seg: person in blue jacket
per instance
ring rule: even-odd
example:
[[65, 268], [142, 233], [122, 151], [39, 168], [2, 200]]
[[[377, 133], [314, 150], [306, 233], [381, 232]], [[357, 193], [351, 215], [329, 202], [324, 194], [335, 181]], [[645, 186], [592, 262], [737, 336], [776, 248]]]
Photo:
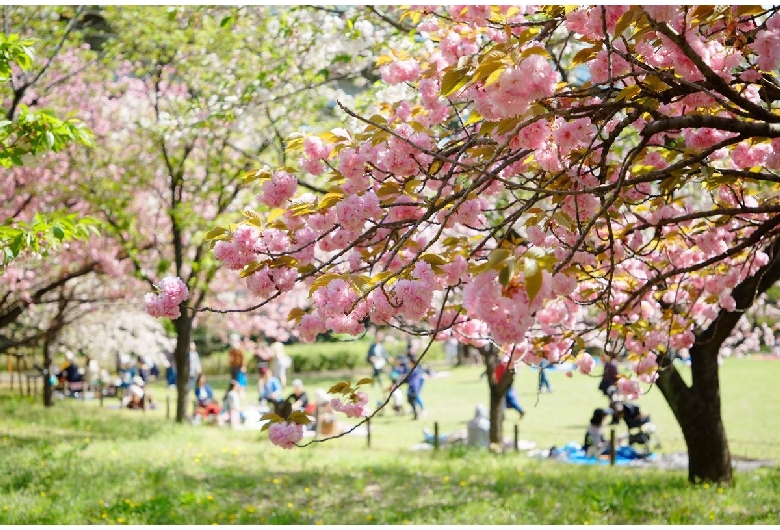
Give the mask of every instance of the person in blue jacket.
[[407, 400], [412, 409], [413, 416], [413, 420], [417, 420], [419, 416], [418, 409], [420, 402], [419, 398], [424, 379], [424, 369], [419, 365], [413, 367], [410, 375], [407, 380]]
[[214, 402], [214, 395], [212, 387], [207, 383], [205, 374], [200, 374], [194, 389], [195, 396], [198, 402], [198, 406], [205, 407], [210, 402]]

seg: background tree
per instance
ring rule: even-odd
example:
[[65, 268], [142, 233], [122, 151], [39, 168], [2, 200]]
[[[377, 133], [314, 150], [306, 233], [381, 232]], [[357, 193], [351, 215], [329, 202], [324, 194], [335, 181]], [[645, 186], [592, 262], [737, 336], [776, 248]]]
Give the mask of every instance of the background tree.
[[[776, 8], [698, 6], [505, 7], [455, 6], [443, 10], [411, 9], [402, 20], [415, 26], [419, 38], [377, 60], [384, 81], [393, 86], [375, 104], [373, 115], [342, 107], [360, 126], [288, 140], [289, 153], [303, 153], [300, 174], [325, 172], [333, 183], [325, 196], [298, 195], [289, 169], [263, 175], [261, 201], [271, 211], [260, 222], [218, 232], [233, 237], [225, 244], [250, 250], [235, 260], [216, 249], [216, 256], [241, 273], [268, 300], [296, 283], [275, 281], [281, 273], [310, 286], [314, 306], [293, 312], [303, 338], [311, 340], [326, 329], [359, 335], [368, 322], [386, 323], [431, 337], [451, 327], [463, 341], [494, 344], [511, 363], [574, 360], [585, 374], [595, 365], [585, 347], [603, 345], [607, 354], [633, 360], [634, 375], [619, 380], [619, 391], [631, 400], [656, 381], [680, 424], [689, 450], [689, 480], [730, 481], [730, 453], [720, 414], [718, 353], [746, 309], [780, 278], [779, 231], [780, 116], [777, 112], [780, 21]], [[693, 382], [686, 385], [672, 362], [676, 356], [690, 356]], [[292, 245], [273, 248], [255, 244], [268, 238], [288, 238]], [[281, 423], [271, 438], [285, 443]]]
[[[79, 305], [99, 298], [97, 292], [82, 293], [79, 287], [90, 283], [88, 277], [98, 273], [117, 274], [121, 269], [121, 256], [99, 233], [100, 223], [90, 215], [89, 204], [78, 189], [93, 177], [80, 173], [72, 161], [73, 155], [92, 145], [92, 135], [82, 119], [89, 113], [90, 99], [85, 92], [63, 90], [63, 87], [82, 87], [88, 79], [100, 73], [97, 54], [84, 45], [87, 10], [82, 7], [49, 7], [7, 6], [2, 9], [3, 33], [0, 45], [0, 93], [5, 118], [0, 125], [0, 163], [4, 168], [0, 180], [6, 200], [0, 206], [0, 270], [4, 279], [0, 286], [0, 353], [21, 355], [36, 352], [43, 345], [43, 362], [39, 365], [47, 374], [51, 359], [50, 348], [62, 326], [77, 318]], [[51, 387], [45, 385], [45, 403], [51, 406]]]
[[[116, 36], [105, 43], [105, 53], [118, 79], [104, 89], [113, 103], [105, 107], [106, 119], [116, 112], [113, 125], [98, 135], [98, 147], [81, 162], [92, 171], [112, 176], [88, 191], [140, 277], [151, 285], [164, 286], [156, 279], [170, 272], [181, 278], [195, 310], [211, 296], [218, 265], [209, 251], [212, 244], [205, 236], [213, 225], [257, 220], [256, 212], [245, 209], [256, 192], [246, 185], [258, 177], [246, 172], [259, 164], [286, 164], [282, 139], [301, 124], [313, 119], [333, 124], [332, 101], [345, 95], [341, 87], [362, 79], [362, 70], [374, 62], [371, 48], [382, 33], [358, 19], [355, 11], [331, 11], [278, 8], [156, 8], [106, 7], [101, 13]], [[164, 314], [172, 318], [175, 329], [178, 397], [177, 420], [183, 420], [187, 404], [189, 348], [195, 312], [178, 310]], [[149, 302], [159, 316], [164, 316], [152, 297]]]

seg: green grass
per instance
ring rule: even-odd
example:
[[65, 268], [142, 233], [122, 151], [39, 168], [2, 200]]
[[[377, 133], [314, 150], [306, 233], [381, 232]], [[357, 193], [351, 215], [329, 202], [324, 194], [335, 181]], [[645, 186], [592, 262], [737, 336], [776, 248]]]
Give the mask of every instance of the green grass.
[[[285, 350], [288, 355], [293, 356], [297, 355], [330, 354], [346, 352], [358, 359], [358, 367], [364, 365], [368, 349], [371, 343], [371, 337], [365, 337], [360, 340], [348, 340], [332, 342], [318, 342], [313, 344], [303, 343], [298, 343], [286, 346]], [[202, 358], [202, 367], [205, 373], [211, 375], [222, 373], [227, 370], [228, 362], [228, 355], [226, 351], [214, 352]], [[393, 338], [385, 341], [385, 347], [389, 355], [394, 357], [406, 353], [406, 343]], [[435, 342], [426, 355], [427, 362], [443, 361], [444, 357], [443, 346], [441, 342]], [[254, 363], [250, 363], [250, 367], [254, 367]]]
[[[174, 524], [244, 523], [253, 524], [363, 524], [367, 523], [464, 524], [583, 524], [648, 523], [735, 524], [774, 523], [780, 518], [780, 471], [776, 468], [738, 474], [732, 487], [689, 487], [684, 472], [577, 466], [539, 461], [515, 454], [495, 455], [479, 451], [443, 450], [438, 453], [408, 451], [410, 445], [421, 442], [421, 428], [439, 420], [443, 432], [462, 427], [478, 401], [486, 402], [487, 390], [478, 366], [452, 370], [451, 377], [428, 380], [422, 390], [429, 416], [415, 423], [407, 417], [382, 416], [372, 421], [372, 447], [368, 450], [365, 437], [348, 437], [288, 452], [271, 446], [265, 433], [173, 424], [165, 419], [165, 388], [155, 383], [152, 390], [163, 407], [147, 412], [99, 409], [97, 401], [62, 401], [51, 410], [5, 394], [0, 401], [0, 524], [85, 524], [89, 523]], [[774, 404], [764, 396], [780, 373], [780, 363], [769, 361], [727, 360], [722, 369], [724, 419], [734, 453], [767, 458], [780, 458]], [[545, 446], [579, 440], [592, 410], [604, 403], [596, 388], [598, 380], [577, 374], [570, 380], [558, 371], [550, 374], [556, 392], [535, 397], [535, 370], [521, 370], [515, 387], [528, 414], [520, 423], [521, 437]], [[642, 409], [651, 413], [667, 450], [681, 450], [681, 438], [659, 393], [655, 389], [641, 400]], [[308, 379], [308, 389], [327, 388], [333, 379]], [[211, 378], [220, 397], [225, 379]], [[379, 397], [378, 389], [368, 389], [373, 398]], [[516, 416], [510, 414], [507, 435]]]

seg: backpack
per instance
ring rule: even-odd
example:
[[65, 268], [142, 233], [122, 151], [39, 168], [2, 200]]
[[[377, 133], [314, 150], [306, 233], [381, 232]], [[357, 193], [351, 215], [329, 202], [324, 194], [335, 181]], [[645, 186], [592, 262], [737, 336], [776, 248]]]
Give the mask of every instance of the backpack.
[[372, 343], [369, 348], [367, 354], [366, 361], [370, 363], [371, 362], [371, 358], [375, 356], [376, 344], [377, 343]]

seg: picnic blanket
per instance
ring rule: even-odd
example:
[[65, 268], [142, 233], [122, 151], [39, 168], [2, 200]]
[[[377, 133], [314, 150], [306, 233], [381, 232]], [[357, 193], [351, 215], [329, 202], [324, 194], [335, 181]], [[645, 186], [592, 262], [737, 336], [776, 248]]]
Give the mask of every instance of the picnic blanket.
[[[606, 455], [587, 457], [585, 452], [580, 445], [573, 442], [571, 442], [560, 448], [554, 446], [548, 450], [538, 450], [529, 452], [529, 456], [541, 459], [546, 459], [582, 465], [610, 465], [610, 457]], [[655, 461], [659, 456], [652, 454], [645, 456], [641, 455], [635, 451], [632, 447], [624, 445], [616, 448], [616, 457], [615, 464], [623, 466], [634, 466], [649, 461]]]

